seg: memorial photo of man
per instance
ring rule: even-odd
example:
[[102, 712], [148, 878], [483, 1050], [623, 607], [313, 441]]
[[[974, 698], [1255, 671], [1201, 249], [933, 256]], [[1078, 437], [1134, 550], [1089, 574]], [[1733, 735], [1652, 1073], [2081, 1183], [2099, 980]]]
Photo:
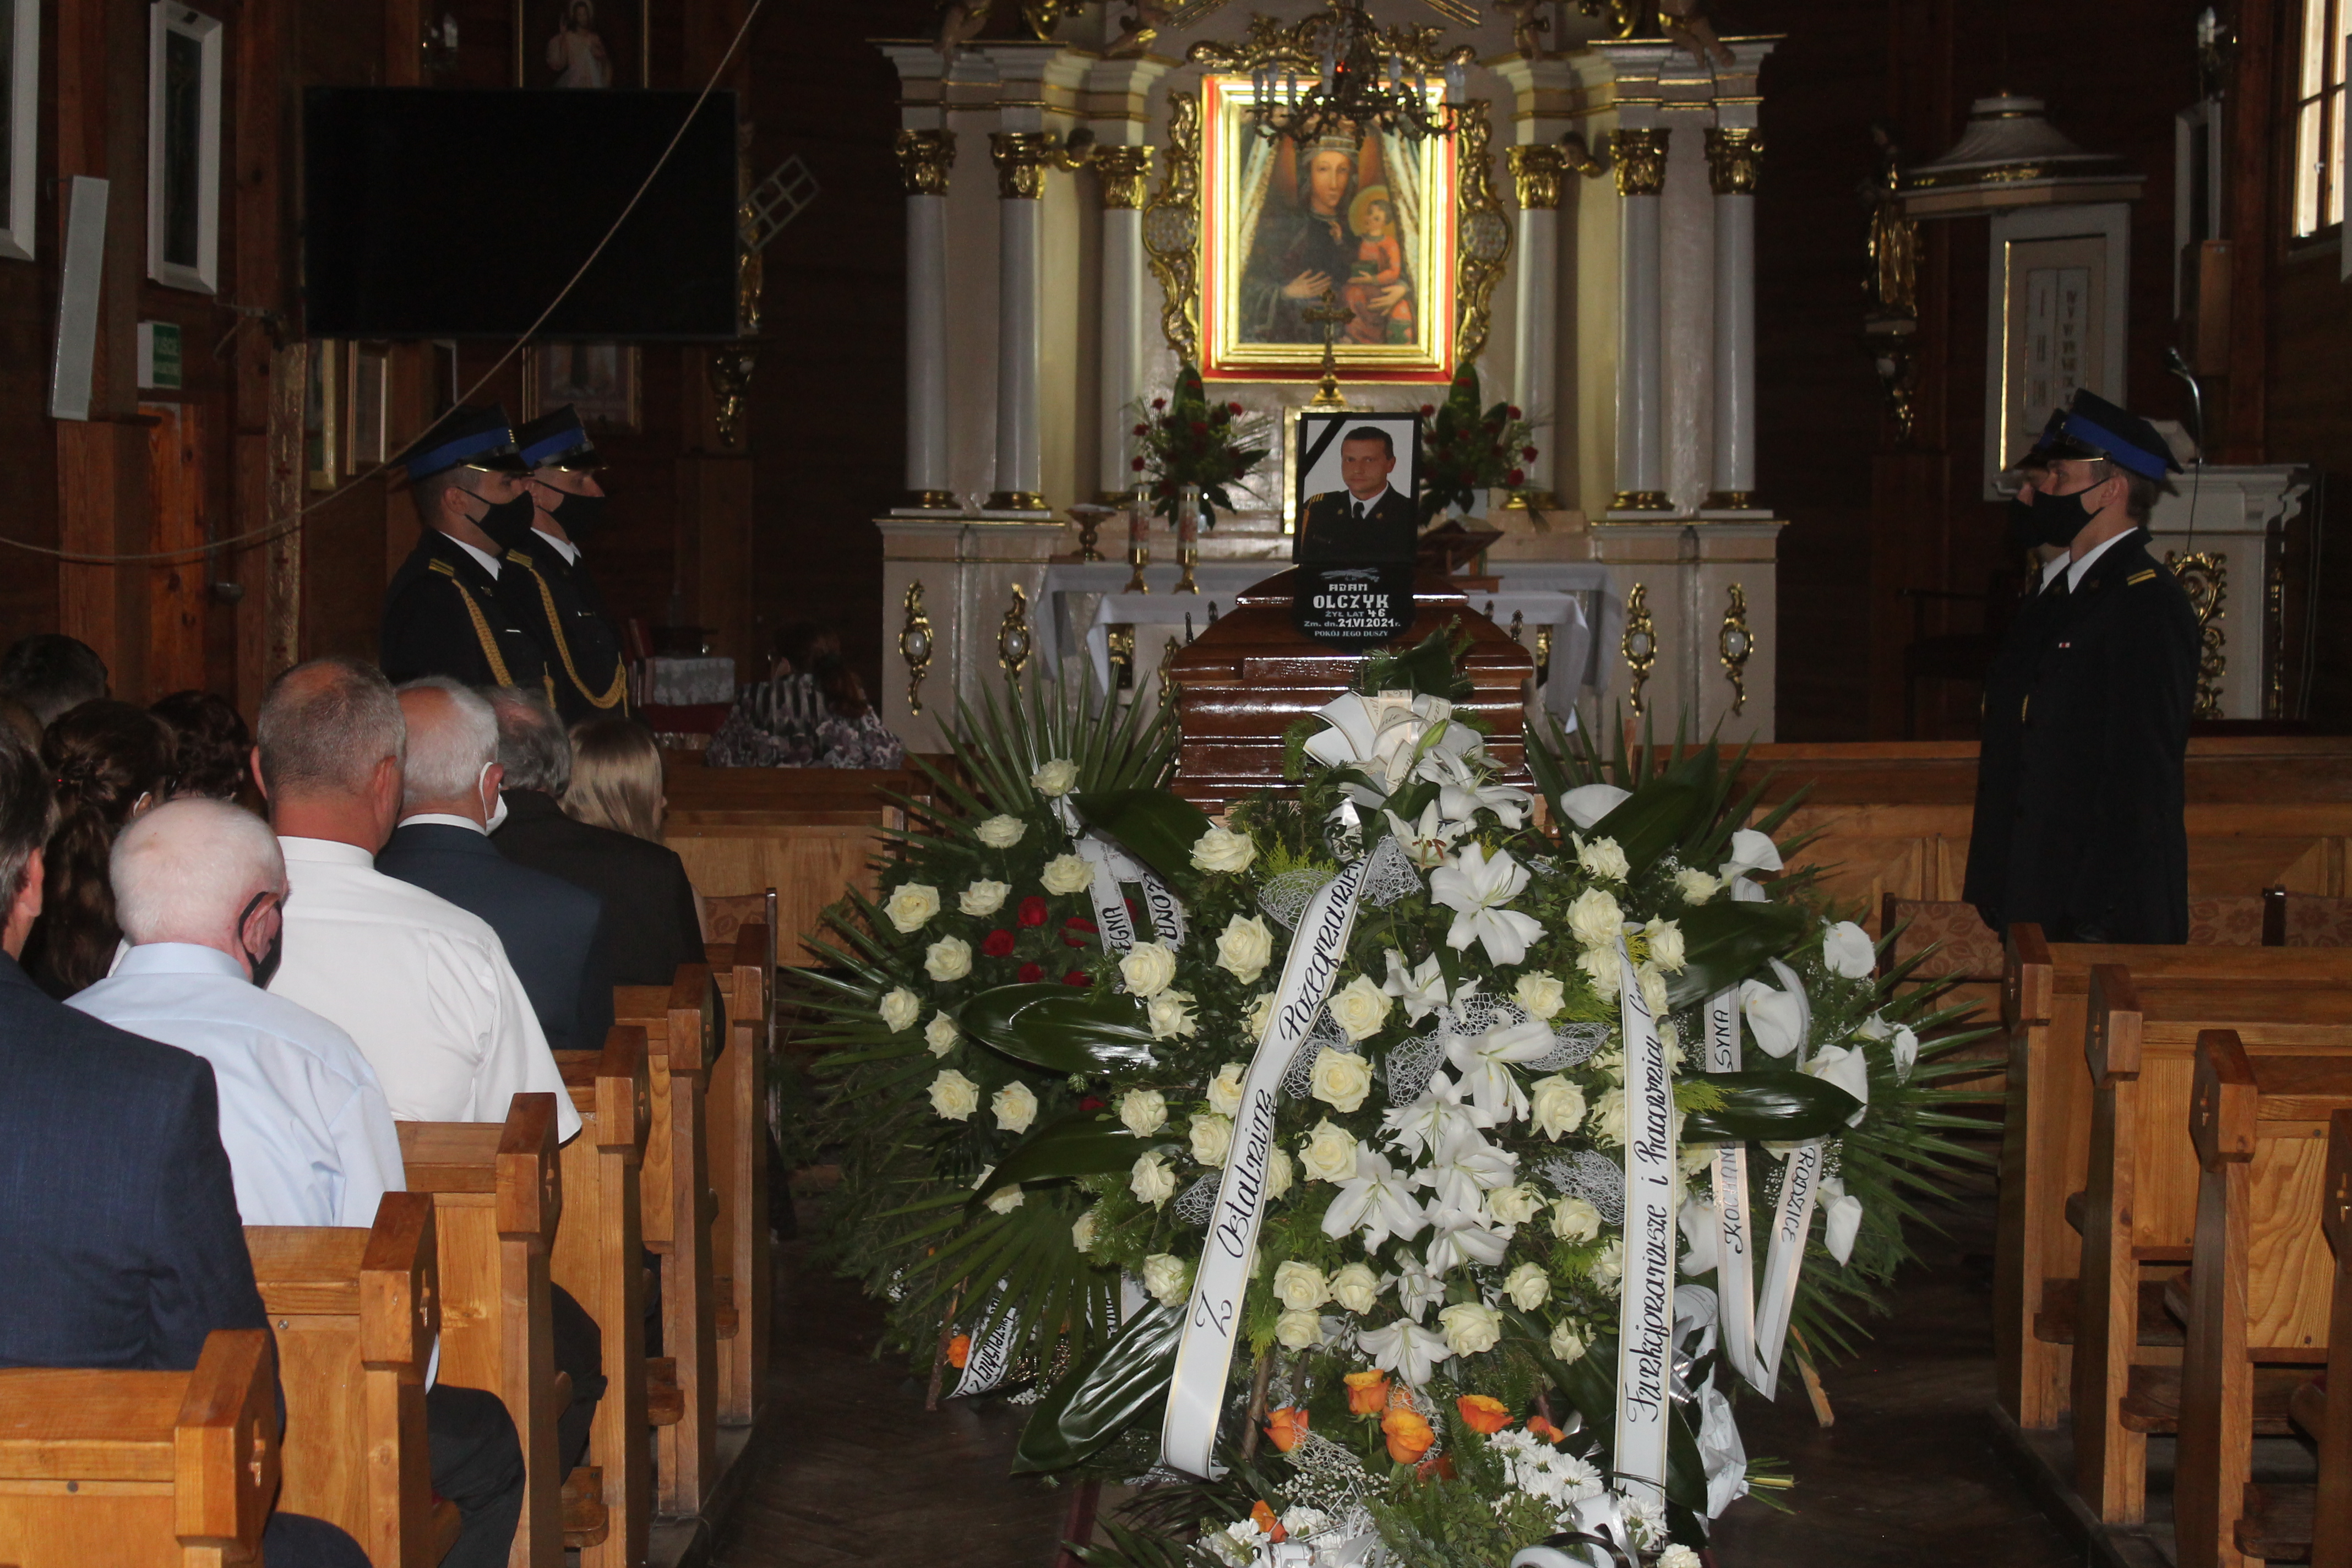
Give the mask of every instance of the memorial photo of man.
[[1419, 528], [1414, 501], [1391, 483], [1399, 461], [1391, 431], [1379, 425], [1366, 424], [1349, 428], [1339, 444], [1341, 489], [1311, 496], [1301, 511], [1296, 559], [1302, 563], [1410, 562], [1412, 558]]

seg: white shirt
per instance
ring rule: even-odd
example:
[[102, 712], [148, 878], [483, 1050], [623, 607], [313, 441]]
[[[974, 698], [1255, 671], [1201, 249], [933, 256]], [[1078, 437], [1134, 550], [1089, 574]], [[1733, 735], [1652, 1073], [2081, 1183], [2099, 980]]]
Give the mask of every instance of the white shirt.
[[483, 825], [470, 818], [452, 814], [432, 813], [420, 813], [402, 818], [399, 826], [435, 825], [456, 827], [478, 834], [487, 834]]
[[2132, 531], [2126, 530], [2095, 545], [2080, 556], [2074, 559], [2066, 570], [2067, 590], [2070, 595], [2077, 590], [2083, 578], [2092, 564], [2105, 552], [2120, 541], [2130, 536]]
[[394, 1115], [405, 1120], [503, 1122], [514, 1092], [546, 1092], [555, 1096], [559, 1142], [574, 1137], [582, 1126], [533, 1009], [492, 928], [478, 917], [425, 890], [376, 872], [368, 851], [339, 841], [281, 837], [291, 889], [285, 911], [284, 958], [270, 991], [329, 1018], [346, 1030], [378, 1074]]
[[240, 1217], [247, 1226], [373, 1226], [382, 1194], [404, 1190], [404, 1171], [392, 1113], [374, 1070], [345, 1031], [316, 1014], [252, 985], [236, 959], [205, 946], [153, 942], [130, 949], [111, 975], [71, 997], [68, 1005], [117, 1027], [193, 1053], [211, 1062], [218, 1088], [220, 1136], [230, 1161]]
[[577, 565], [581, 552], [577, 544], [566, 539], [560, 539], [541, 530], [541, 539], [550, 547], [556, 551], [571, 564]]
[[462, 540], [445, 534], [444, 536], [479, 563], [494, 580], [499, 576], [501, 569], [501, 560]]

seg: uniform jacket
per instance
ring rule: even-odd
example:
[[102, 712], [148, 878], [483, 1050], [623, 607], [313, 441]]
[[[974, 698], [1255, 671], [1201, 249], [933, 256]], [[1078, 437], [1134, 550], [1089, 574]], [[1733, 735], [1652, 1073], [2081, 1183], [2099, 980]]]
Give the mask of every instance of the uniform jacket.
[[1965, 894], [1997, 931], [2021, 921], [2041, 923], [2053, 939], [2175, 944], [2188, 938], [2183, 767], [2200, 637], [2192, 609], [2173, 574], [2149, 556], [2142, 530], [2108, 547], [2063, 600], [2043, 595], [2023, 607], [1988, 676], [1979, 784]]
[[509, 859], [603, 896], [614, 984], [670, 984], [679, 963], [703, 961], [697, 896], [677, 853], [665, 847], [617, 830], [577, 821], [564, 815], [552, 796], [537, 790], [509, 790], [504, 795], [509, 816], [489, 842]]
[[1413, 561], [1419, 529], [1413, 502], [1391, 487], [1373, 504], [1367, 517], [1360, 522], [1351, 514], [1354, 498], [1344, 489], [1313, 496], [1307, 504], [1295, 559], [1303, 563], [1405, 563]]
[[428, 529], [387, 588], [381, 633], [383, 669], [396, 683], [433, 674], [449, 677], [469, 685], [512, 685], [531, 692], [551, 693], [539, 645], [499, 596], [499, 584], [467, 550], [442, 533]]
[[376, 870], [436, 895], [480, 918], [493, 929], [529, 998], [551, 1050], [601, 1050], [613, 1022], [611, 968], [604, 923], [604, 901], [598, 895], [509, 860], [479, 831], [436, 823], [410, 823], [400, 827], [375, 858]]
[[625, 716], [629, 712], [621, 640], [584, 561], [571, 563], [534, 530], [530, 542], [507, 550], [496, 590], [511, 616], [538, 642], [553, 691], [554, 705], [566, 725], [603, 715]]

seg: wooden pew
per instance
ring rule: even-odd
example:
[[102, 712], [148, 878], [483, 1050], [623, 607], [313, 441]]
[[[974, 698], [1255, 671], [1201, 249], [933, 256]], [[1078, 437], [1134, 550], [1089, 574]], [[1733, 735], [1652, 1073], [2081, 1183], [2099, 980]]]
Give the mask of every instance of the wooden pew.
[[505, 1123], [398, 1122], [409, 1191], [432, 1194], [436, 1206], [442, 1307], [440, 1379], [499, 1394], [515, 1424], [530, 1477], [510, 1563], [512, 1568], [562, 1568], [562, 1479], [558, 1473], [556, 1423], [569, 1398], [568, 1379], [559, 1384], [554, 1369], [549, 1294], [549, 1258], [562, 1213], [563, 1194], [555, 1139], [556, 1108], [551, 1093], [516, 1094]]
[[724, 1425], [751, 1425], [764, 1401], [771, 1303], [772, 1249], [767, 1191], [769, 1086], [772, 1065], [773, 918], [777, 896], [773, 889], [744, 900], [706, 900], [706, 907], [740, 903], [761, 907], [761, 920], [735, 921], [732, 941], [710, 943], [709, 965], [729, 1020], [730, 1046], [710, 1072], [707, 1098], [710, 1173], [717, 1203], [713, 1241], [719, 1325], [717, 1417]]
[[454, 1505], [435, 1506], [425, 1414], [425, 1378], [440, 1319], [434, 1198], [419, 1192], [383, 1194], [373, 1227], [247, 1226], [245, 1233], [257, 1286], [275, 1332], [289, 1426], [281, 1453], [284, 1482], [277, 1506], [334, 1522], [358, 1541], [376, 1568], [435, 1568], [455, 1537], [458, 1521]]
[[2324, 1382], [2305, 1383], [2291, 1397], [2291, 1416], [2318, 1446], [2319, 1477], [2313, 1500], [2312, 1568], [2352, 1568], [2352, 1394], [2330, 1399], [2327, 1389], [2352, 1389], [2352, 1112], [2336, 1111], [2329, 1119], [2328, 1149], [2322, 1210], [2323, 1228], [2336, 1260], [2329, 1326], [2329, 1353]]
[[646, 1561], [651, 1510], [651, 1466], [647, 1445], [647, 1373], [644, 1331], [645, 1278], [639, 1184], [652, 1112], [645, 1031], [635, 1026], [615, 1026], [601, 1052], [559, 1052], [556, 1057], [583, 1129], [560, 1153], [565, 1205], [549, 1260], [551, 1282], [570, 1291], [600, 1327], [606, 1387], [592, 1428], [588, 1458], [566, 1482], [572, 1490], [593, 1489], [604, 1512], [602, 1527], [578, 1528], [567, 1506], [567, 1543], [580, 1549], [582, 1568], [635, 1568]]
[[643, 1027], [647, 1043], [650, 1129], [641, 1171], [641, 1212], [646, 1247], [662, 1256], [661, 1301], [664, 1359], [673, 1363], [677, 1418], [662, 1423], [664, 1400], [649, 1381], [649, 1401], [657, 1420], [656, 1507], [666, 1515], [696, 1514], [716, 1481], [717, 1408], [717, 1337], [706, 1101], [707, 1076], [719, 1056], [725, 1038], [716, 985], [706, 965], [681, 965], [672, 987], [615, 987], [615, 1021]]
[[2172, 1429], [2170, 1386], [2180, 1361], [2182, 1334], [2162, 1304], [2163, 1292], [2194, 1250], [2200, 1163], [2189, 1128], [2199, 1039], [2212, 1029], [2231, 1028], [2250, 1053], [2336, 1058], [2352, 1070], [2352, 993], [2223, 980], [2152, 978], [2144, 989], [2123, 964], [2095, 964], [2091, 969], [2083, 1054], [2093, 1087], [2086, 1185], [2065, 1216], [2081, 1236], [2078, 1273], [2045, 1280], [2036, 1338], [2073, 1347], [2072, 1399], [2076, 1489], [2086, 1506], [2106, 1523], [2137, 1523], [2144, 1518], [2147, 1435]]
[[2266, 1552], [2288, 1544], [2263, 1541], [2264, 1520], [2245, 1512], [2253, 1437], [2259, 1430], [2284, 1431], [2288, 1404], [2311, 1366], [2327, 1362], [2336, 1268], [2321, 1229], [2331, 1119], [2352, 1107], [2352, 1072], [2339, 1057], [2249, 1056], [2232, 1031], [2209, 1031], [2200, 1042], [2191, 1126], [2201, 1166], [2195, 1253], [2183, 1306], [2188, 1332], [2179, 1384], [2179, 1436], [2174, 1495], [2178, 1561], [2182, 1568], [2258, 1568]]
[[274, 1353], [266, 1330], [218, 1331], [208, 1336], [194, 1372], [16, 1369], [0, 1371], [0, 1557], [16, 1568], [227, 1568], [261, 1562], [260, 1539], [280, 1481]]
[[2091, 966], [2104, 963], [2126, 965], [2144, 994], [2156, 984], [2217, 979], [2282, 994], [2352, 989], [2352, 950], [2098, 946], [2046, 943], [2036, 927], [2020, 924], [2010, 931], [2001, 1009], [2009, 1043], [1994, 1287], [1997, 1397], [2022, 1428], [2054, 1427], [2069, 1408], [2070, 1348], [2036, 1335], [2047, 1279], [2074, 1278], [2081, 1264], [2079, 1237], [2064, 1217], [2068, 1200], [2084, 1190], [2093, 1107], [2091, 1079], [2080, 1049], [2084, 1036]]

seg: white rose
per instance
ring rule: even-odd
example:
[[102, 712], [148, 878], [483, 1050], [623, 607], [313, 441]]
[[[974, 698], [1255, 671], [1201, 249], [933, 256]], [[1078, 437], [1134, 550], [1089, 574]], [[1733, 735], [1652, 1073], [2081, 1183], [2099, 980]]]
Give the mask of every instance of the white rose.
[[1197, 1021], [1190, 1009], [1193, 999], [1188, 993], [1167, 991], [1150, 998], [1147, 1005], [1148, 1025], [1155, 1039], [1192, 1036], [1197, 1032]]
[[1669, 1544], [1657, 1560], [1655, 1568], [1703, 1568], [1704, 1559], [1692, 1548], [1680, 1544]]
[[1176, 1177], [1158, 1153], [1147, 1153], [1137, 1161], [1131, 1171], [1129, 1189], [1139, 1200], [1158, 1206], [1174, 1194], [1177, 1185]]
[[1685, 942], [1677, 922], [1670, 921], [1652, 921], [1643, 933], [1651, 960], [1666, 973], [1680, 973], [1687, 964]]
[[1668, 987], [1662, 973], [1656, 963], [1645, 962], [1636, 966], [1636, 976], [1644, 1004], [1654, 1019], [1665, 1013], [1668, 998]]
[[903, 986], [895, 988], [881, 997], [877, 1008], [879, 1016], [891, 1033], [902, 1032], [915, 1022], [920, 1012], [920, 1000], [914, 992]]
[[1360, 1055], [1326, 1048], [1319, 1050], [1312, 1068], [1310, 1081], [1312, 1096], [1327, 1102], [1343, 1113], [1352, 1113], [1360, 1108], [1370, 1090], [1371, 1077], [1369, 1066]]
[[1536, 1020], [1549, 1022], [1559, 1014], [1564, 1004], [1564, 988], [1560, 981], [1549, 972], [1532, 971], [1522, 974], [1518, 979], [1512, 994], [1513, 999]]
[[1547, 1138], [1556, 1141], [1574, 1130], [1583, 1121], [1587, 1103], [1580, 1087], [1557, 1073], [1538, 1080], [1528, 1087], [1531, 1120], [1536, 1130]]
[[1170, 1254], [1161, 1253], [1150, 1256], [1142, 1263], [1141, 1279], [1144, 1289], [1163, 1305], [1172, 1306], [1183, 1300], [1190, 1291], [1189, 1268], [1183, 1261]]
[[1150, 1089], [1132, 1089], [1123, 1096], [1118, 1109], [1120, 1121], [1137, 1137], [1150, 1137], [1166, 1124], [1167, 1118], [1165, 1098], [1160, 1091]]
[[1274, 993], [1260, 993], [1248, 1004], [1244, 1013], [1244, 1022], [1246, 1032], [1254, 1038], [1261, 1038], [1271, 1021], [1275, 1000]]
[[902, 884], [892, 891], [882, 910], [899, 932], [909, 933], [920, 928], [938, 913], [940, 904], [938, 889], [929, 885], [912, 882]]
[[1570, 1322], [1563, 1321], [1554, 1326], [1550, 1333], [1549, 1347], [1553, 1356], [1564, 1363], [1571, 1363], [1582, 1358], [1589, 1347], [1589, 1341]]
[[1362, 1041], [1380, 1030], [1393, 1004], [1386, 992], [1368, 976], [1360, 974], [1329, 1000], [1329, 1010], [1350, 1041]]
[[1551, 1228], [1554, 1236], [1564, 1242], [1578, 1244], [1590, 1241], [1599, 1235], [1601, 1224], [1600, 1213], [1591, 1203], [1581, 1197], [1567, 1194], [1554, 1205]]
[[1549, 1297], [1550, 1286], [1547, 1274], [1539, 1265], [1530, 1261], [1520, 1264], [1504, 1281], [1503, 1289], [1521, 1310], [1531, 1310], [1538, 1307]]
[[1370, 1311], [1376, 1302], [1381, 1288], [1380, 1279], [1368, 1266], [1360, 1262], [1351, 1262], [1339, 1268], [1329, 1279], [1329, 1297], [1345, 1310], [1352, 1313], [1360, 1314]]
[[1529, 1221], [1541, 1205], [1541, 1197], [1536, 1188], [1527, 1183], [1497, 1187], [1486, 1194], [1486, 1206], [1497, 1223], [1513, 1226]]
[[1630, 874], [1630, 863], [1615, 839], [1603, 837], [1580, 846], [1577, 854], [1580, 868], [1590, 876], [1607, 881], [1623, 882]]
[[1241, 1106], [1246, 1065], [1239, 1062], [1229, 1062], [1221, 1068], [1207, 1088], [1206, 1098], [1211, 1110], [1222, 1115], [1231, 1117], [1236, 1114]]
[[984, 1206], [993, 1213], [1001, 1215], [1008, 1213], [1023, 1205], [1025, 1199], [1025, 1193], [1017, 1184], [1000, 1190], [986, 1200]]
[[1066, 895], [1081, 892], [1092, 885], [1093, 871], [1088, 862], [1076, 854], [1065, 854], [1050, 859], [1042, 869], [1040, 882], [1049, 894]]
[[1018, 844], [1026, 832], [1026, 824], [1017, 817], [1007, 815], [1000, 815], [984, 820], [974, 831], [983, 845], [999, 850], [1008, 849]]
[[1291, 1158], [1276, 1145], [1269, 1150], [1265, 1187], [1265, 1196], [1269, 1202], [1279, 1198], [1295, 1184], [1295, 1176]]
[[1586, 975], [1595, 997], [1604, 1003], [1617, 1001], [1622, 989], [1622, 972], [1617, 953], [1612, 945], [1608, 947], [1587, 947], [1580, 952], [1577, 961], [1578, 969]]
[[1603, 1090], [1593, 1108], [1591, 1117], [1591, 1133], [1595, 1142], [1605, 1145], [1622, 1146], [1626, 1142], [1627, 1112], [1625, 1091], [1621, 1086]]
[[1700, 905], [1709, 901], [1721, 890], [1722, 879], [1712, 874], [1697, 868], [1685, 868], [1676, 872], [1675, 881], [1678, 892], [1686, 904]]
[[1622, 910], [1613, 896], [1597, 888], [1588, 888], [1572, 901], [1568, 910], [1568, 918], [1572, 936], [1584, 948], [1613, 948], [1624, 923]]
[[1260, 917], [1234, 915], [1217, 939], [1217, 963], [1244, 984], [1258, 980], [1271, 960], [1272, 933]]
[[1624, 1250], [1622, 1238], [1612, 1238], [1601, 1250], [1588, 1268], [1588, 1274], [1596, 1284], [1605, 1289], [1617, 1283], [1622, 1278]]
[[971, 882], [959, 896], [959, 911], [967, 916], [980, 918], [994, 914], [1003, 905], [1011, 889], [1009, 883], [982, 879]]
[[1285, 1308], [1296, 1311], [1311, 1310], [1331, 1299], [1329, 1283], [1321, 1270], [1311, 1264], [1294, 1259], [1284, 1262], [1276, 1271], [1273, 1282], [1274, 1294]]
[[957, 937], [944, 937], [927, 948], [925, 963], [926, 973], [935, 981], [949, 982], [962, 978], [970, 973], [971, 950], [968, 942]]
[[1352, 1178], [1356, 1170], [1358, 1145], [1352, 1133], [1326, 1119], [1319, 1121], [1300, 1151], [1300, 1163], [1309, 1178], [1334, 1183]]
[[1438, 1315], [1440, 1327], [1448, 1348], [1456, 1356], [1465, 1356], [1490, 1351], [1500, 1340], [1501, 1315], [1498, 1310], [1477, 1302], [1461, 1302], [1444, 1308]]
[[959, 1033], [956, 1024], [943, 1012], [939, 1012], [925, 1027], [924, 1036], [929, 1050], [936, 1057], [944, 1057], [953, 1047]]
[[1299, 1352], [1321, 1343], [1321, 1320], [1314, 1310], [1287, 1310], [1278, 1318], [1276, 1329], [1276, 1341], [1286, 1349]]
[[1195, 868], [1207, 872], [1238, 873], [1246, 869], [1256, 857], [1255, 843], [1246, 835], [1234, 833], [1224, 827], [1213, 825], [1204, 831], [1192, 848], [1192, 860]]
[[1034, 1122], [1039, 1108], [1035, 1094], [1024, 1084], [1015, 1081], [998, 1090], [992, 1100], [992, 1110], [1001, 1129], [1015, 1135], [1025, 1132]]
[[1069, 759], [1056, 758], [1048, 761], [1030, 775], [1030, 783], [1041, 795], [1050, 798], [1061, 796], [1074, 788], [1077, 781], [1077, 767]]
[[1090, 1208], [1072, 1225], [1072, 1242], [1075, 1249], [1083, 1255], [1092, 1251], [1099, 1232], [1098, 1210]]
[[1877, 963], [1874, 947], [1868, 934], [1861, 926], [1851, 921], [1841, 921], [1828, 927], [1823, 936], [1823, 958], [1825, 965], [1835, 974], [1851, 981], [1869, 978]]
[[1162, 943], [1151, 942], [1137, 943], [1120, 962], [1120, 971], [1126, 990], [1135, 996], [1149, 998], [1166, 989], [1176, 974], [1176, 961], [1173, 952]]
[[1191, 1147], [1194, 1159], [1202, 1164], [1214, 1168], [1223, 1167], [1230, 1154], [1234, 1124], [1229, 1118], [1212, 1112], [1195, 1113], [1191, 1119], [1190, 1132]]
[[971, 1079], [953, 1069], [942, 1069], [929, 1086], [929, 1097], [937, 1113], [944, 1119], [961, 1121], [968, 1119], [979, 1105], [978, 1086]]

